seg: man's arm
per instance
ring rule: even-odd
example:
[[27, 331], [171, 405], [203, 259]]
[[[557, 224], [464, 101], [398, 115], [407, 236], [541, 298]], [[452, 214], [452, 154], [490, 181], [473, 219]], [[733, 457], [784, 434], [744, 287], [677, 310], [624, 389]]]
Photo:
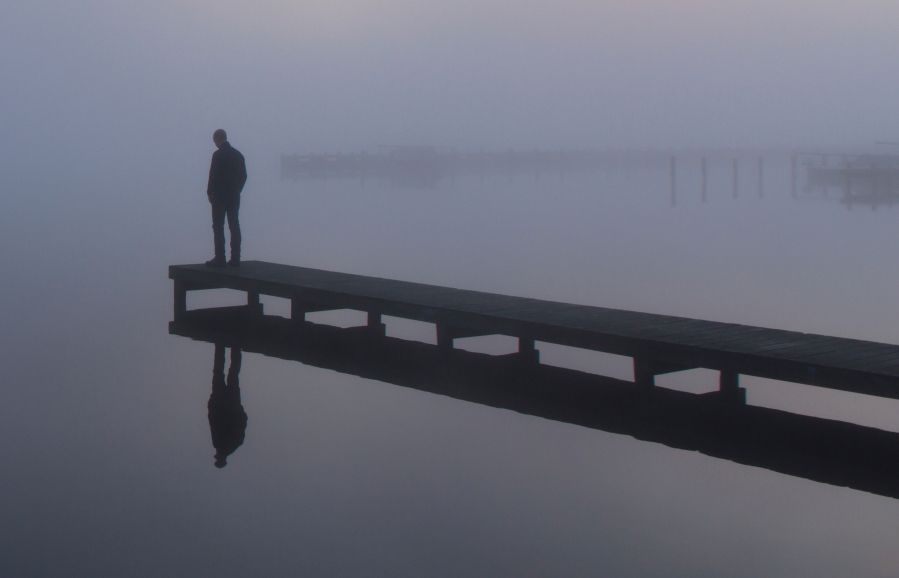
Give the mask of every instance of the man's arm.
[[220, 188], [221, 170], [221, 161], [219, 151], [215, 151], [212, 156], [207, 187], [207, 196], [210, 201], [211, 202], [215, 195], [216, 191]]
[[247, 180], [247, 173], [246, 169], [245, 160], [242, 154], [238, 153], [239, 159], [237, 170], [236, 178], [237, 192], [241, 192]]

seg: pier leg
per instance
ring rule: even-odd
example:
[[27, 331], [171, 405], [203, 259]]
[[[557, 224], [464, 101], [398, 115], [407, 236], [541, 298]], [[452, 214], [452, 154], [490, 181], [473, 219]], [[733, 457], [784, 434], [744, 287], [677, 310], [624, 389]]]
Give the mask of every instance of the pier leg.
[[539, 363], [539, 352], [535, 347], [535, 343], [534, 339], [525, 337], [519, 337], [519, 344], [518, 353], [521, 358], [526, 361], [535, 363]]
[[437, 343], [438, 347], [450, 349], [454, 348], [453, 347], [453, 337], [450, 329], [446, 326], [438, 324], [436, 327], [437, 339]]
[[386, 334], [386, 325], [382, 322], [381, 313], [367, 312], [367, 329], [372, 332], [382, 336]]
[[247, 306], [251, 313], [256, 314], [262, 314], [262, 306], [260, 302], [260, 298], [259, 293], [253, 292], [247, 292]]
[[302, 302], [297, 299], [291, 299], [291, 320], [297, 323], [301, 323], [305, 321], [305, 308], [302, 307]]
[[187, 293], [187, 288], [183, 282], [176, 280], [174, 282], [174, 318], [176, 321], [182, 319], [186, 315], [187, 309], [187, 303], [186, 299]]
[[726, 371], [722, 370], [720, 373], [719, 388], [719, 392], [723, 399], [730, 403], [745, 405], [746, 401], [746, 390], [739, 387], [739, 373], [732, 371]]
[[633, 362], [634, 366], [634, 382], [639, 386], [647, 388], [651, 388], [655, 386], [654, 379], [655, 374], [652, 369], [651, 364], [643, 360], [634, 358]]
[[720, 374], [719, 387], [720, 391], [733, 391], [739, 388], [739, 374], [731, 371], [721, 371]]

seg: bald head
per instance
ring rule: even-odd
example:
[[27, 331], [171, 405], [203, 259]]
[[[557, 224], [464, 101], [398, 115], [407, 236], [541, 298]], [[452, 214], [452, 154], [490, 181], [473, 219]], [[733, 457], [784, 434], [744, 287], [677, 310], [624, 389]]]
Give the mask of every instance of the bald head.
[[221, 144], [227, 141], [227, 137], [226, 132], [222, 129], [217, 129], [213, 135], [213, 140], [216, 146], [220, 148]]

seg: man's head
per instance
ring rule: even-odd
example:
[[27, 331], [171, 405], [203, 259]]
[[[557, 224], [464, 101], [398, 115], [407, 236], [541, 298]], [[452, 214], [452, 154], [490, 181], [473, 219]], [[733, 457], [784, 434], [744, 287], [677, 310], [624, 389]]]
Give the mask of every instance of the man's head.
[[221, 147], [221, 145], [227, 141], [227, 137], [226, 132], [222, 129], [217, 129], [213, 135], [213, 141], [217, 147]]

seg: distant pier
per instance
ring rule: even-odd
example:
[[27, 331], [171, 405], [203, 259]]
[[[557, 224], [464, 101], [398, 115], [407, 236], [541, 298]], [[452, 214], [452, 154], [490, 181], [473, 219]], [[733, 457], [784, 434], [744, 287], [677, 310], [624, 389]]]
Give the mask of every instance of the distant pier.
[[380, 147], [374, 154], [365, 152], [342, 154], [281, 154], [280, 159], [280, 176], [282, 180], [341, 178], [382, 178], [401, 184], [432, 186], [442, 178], [466, 175], [485, 175], [524, 176], [539, 180], [542, 175], [563, 177], [567, 173], [619, 169], [635, 170], [664, 166], [670, 153], [659, 151], [604, 151], [582, 150], [520, 150], [461, 152], [448, 147], [422, 146]]
[[854, 205], [865, 205], [874, 208], [878, 206], [891, 206], [899, 202], [899, 155], [889, 154], [852, 154], [798, 153], [806, 170], [806, 193], [816, 190], [828, 197], [830, 190], [835, 189], [840, 195], [840, 202], [850, 208]]

